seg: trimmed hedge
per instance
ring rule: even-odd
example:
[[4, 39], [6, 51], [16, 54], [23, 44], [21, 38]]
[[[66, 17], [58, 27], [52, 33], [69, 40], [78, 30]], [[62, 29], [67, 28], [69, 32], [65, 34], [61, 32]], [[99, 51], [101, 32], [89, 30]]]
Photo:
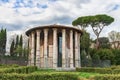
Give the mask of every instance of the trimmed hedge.
[[8, 65], [4, 64], [0, 64], [0, 69], [3, 68], [9, 68], [14, 67], [12, 68], [16, 67], [18, 67], [20, 66], [16, 64]]
[[120, 80], [120, 74], [116, 75], [110, 74], [112, 75], [108, 74], [110, 75], [105, 74], [107, 75], [99, 75], [98, 77], [98, 75], [94, 77], [94, 80]]
[[[6, 73], [8, 74], [4, 74], [0, 75], [0, 80], [78, 80], [78, 76], [79, 75], [68, 73], [70, 74], [66, 73], [51, 73], [53, 74], [45, 73], [37, 73], [27, 74], [23, 74], [11, 73], [13, 74]], [[79, 80], [83, 80], [81, 79], [80, 79]]]
[[85, 68], [76, 68], [76, 71], [81, 72], [89, 72], [94, 73], [107, 74], [119, 74], [120, 72], [120, 67], [116, 67], [104, 68], [97, 68], [87, 67]]
[[37, 67], [35, 66], [21, 66], [23, 67], [10, 68], [6, 68], [0, 69], [0, 74], [7, 73], [29, 73], [33, 72], [37, 70]]
[[111, 73], [112, 70], [109, 68], [93, 68], [87, 67], [89, 68], [76, 68], [76, 71], [81, 72], [86, 72], [97, 73], [106, 74], [109, 73], [107, 74]]

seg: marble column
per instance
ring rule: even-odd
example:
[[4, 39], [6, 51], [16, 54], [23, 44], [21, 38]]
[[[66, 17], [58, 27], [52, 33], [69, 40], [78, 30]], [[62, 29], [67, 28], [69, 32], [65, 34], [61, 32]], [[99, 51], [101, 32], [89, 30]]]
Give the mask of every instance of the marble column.
[[34, 64], [34, 60], [35, 48], [35, 34], [36, 33], [32, 32], [32, 38], [31, 51], [31, 66], [34, 66], [35, 62]]
[[48, 56], [48, 45], [47, 47], [48, 43], [48, 29], [44, 29], [44, 67], [47, 68], [48, 66], [48, 58], [47, 60]]
[[[30, 67], [31, 63], [31, 52], [29, 52], [28, 60], [28, 64]], [[31, 51], [31, 41], [32, 37], [30, 33], [29, 36], [29, 40], [28, 38], [29, 44], [29, 48]]]
[[36, 30], [37, 36], [37, 37], [36, 50], [36, 65], [39, 69], [40, 67], [40, 33], [41, 31], [40, 30]]
[[74, 67], [73, 62], [73, 30], [70, 30], [70, 68], [73, 68]]
[[79, 32], [78, 34], [78, 67], [81, 67], [81, 62], [80, 49], [80, 38], [81, 34]]
[[66, 66], [66, 56], [65, 58], [66, 52], [66, 30], [64, 28], [62, 31], [62, 67], [65, 68]]
[[78, 50], [78, 32], [75, 32], [75, 67], [79, 67], [79, 56], [78, 53], [79, 55]]
[[53, 28], [53, 68], [57, 68], [57, 62], [58, 52], [57, 39], [57, 29], [55, 28]]

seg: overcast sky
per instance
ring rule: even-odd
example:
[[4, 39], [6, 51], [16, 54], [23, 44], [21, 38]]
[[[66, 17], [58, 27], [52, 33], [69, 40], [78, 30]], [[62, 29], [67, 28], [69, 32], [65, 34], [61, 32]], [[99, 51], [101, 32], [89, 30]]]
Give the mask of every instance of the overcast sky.
[[[106, 27], [102, 32], [100, 36], [107, 36], [108, 32], [109, 32], [112, 30], [120, 31], [120, 0], [0, 0], [0, 28], [2, 27], [7, 28], [7, 32], [8, 30], [10, 34], [8, 35], [15, 33], [20, 33], [25, 30], [38, 25], [55, 24], [71, 25], [72, 21], [78, 17], [82, 16], [100, 14], [106, 14], [115, 18], [115, 20], [111, 25]], [[91, 33], [91, 37], [95, 37], [94, 33], [93, 33], [91, 28], [86, 29]]]

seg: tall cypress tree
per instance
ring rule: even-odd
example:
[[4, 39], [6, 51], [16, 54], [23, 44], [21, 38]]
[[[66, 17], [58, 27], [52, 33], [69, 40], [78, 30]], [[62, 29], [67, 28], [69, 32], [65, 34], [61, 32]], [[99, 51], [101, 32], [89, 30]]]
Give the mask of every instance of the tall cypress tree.
[[[21, 34], [20, 36], [19, 43], [19, 47], [21, 47], [21, 50], [23, 50], [23, 46], [22, 48], [23, 44], [23, 39]], [[21, 51], [19, 54], [20, 57], [23, 56], [23, 52], [22, 54], [23, 51]]]
[[0, 34], [0, 55], [5, 55], [6, 47], [6, 37], [7, 39], [6, 33], [6, 29], [1, 29]]
[[23, 38], [21, 34], [20, 38], [19, 45], [20, 46], [22, 47], [23, 43]]
[[3, 33], [4, 31], [3, 36], [4, 34], [3, 43], [3, 54], [5, 54], [6, 50], [6, 46], [7, 36], [6, 29], [4, 29]]
[[14, 40], [13, 40], [10, 47], [10, 55], [12, 56], [16, 55], [14, 54], [15, 44]]
[[19, 35], [17, 35], [16, 38], [15, 49], [15, 53], [17, 56], [18, 53], [16, 51], [19, 46]]
[[19, 35], [17, 35], [16, 38], [15, 48], [17, 48], [19, 43]]
[[[2, 45], [2, 34], [0, 29], [0, 45]], [[0, 55], [2, 55], [2, 46], [0, 46]]]

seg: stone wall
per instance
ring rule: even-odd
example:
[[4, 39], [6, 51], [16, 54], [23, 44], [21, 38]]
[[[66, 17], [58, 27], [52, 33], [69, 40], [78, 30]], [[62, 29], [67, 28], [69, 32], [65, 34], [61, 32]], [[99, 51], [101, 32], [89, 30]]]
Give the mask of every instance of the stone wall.
[[22, 66], [26, 66], [27, 65], [27, 61], [24, 59], [23, 58], [19, 59], [6, 58], [1, 58], [0, 56], [0, 64], [8, 64], [6, 65], [13, 64], [17, 64]]

